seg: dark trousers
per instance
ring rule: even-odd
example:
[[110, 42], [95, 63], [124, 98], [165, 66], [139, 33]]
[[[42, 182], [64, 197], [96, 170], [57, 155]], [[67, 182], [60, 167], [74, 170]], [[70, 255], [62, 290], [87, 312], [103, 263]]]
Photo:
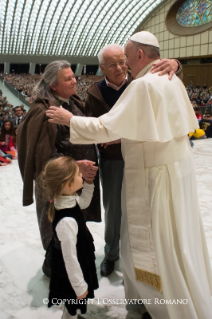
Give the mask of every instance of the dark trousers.
[[121, 226], [121, 193], [123, 177], [124, 161], [122, 160], [112, 160], [104, 159], [100, 156], [99, 166], [100, 168], [100, 176], [103, 192], [103, 203], [105, 211], [105, 260], [116, 260], [119, 256], [120, 224]]

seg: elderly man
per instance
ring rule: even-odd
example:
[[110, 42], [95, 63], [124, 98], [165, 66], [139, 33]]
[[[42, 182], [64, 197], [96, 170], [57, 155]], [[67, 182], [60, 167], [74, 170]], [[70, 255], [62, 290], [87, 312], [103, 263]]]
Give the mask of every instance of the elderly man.
[[[121, 193], [124, 163], [121, 152], [121, 143], [117, 143], [110, 145], [106, 144], [98, 145], [100, 157], [99, 159], [100, 175], [103, 192], [103, 203], [105, 211], [105, 255], [100, 267], [102, 276], [109, 276], [114, 269], [115, 262], [119, 257], [120, 223], [121, 225]], [[117, 44], [112, 44], [106, 46], [100, 50], [98, 57], [100, 67], [106, 78], [96, 83], [88, 89], [85, 104], [85, 113], [87, 116], [98, 117], [110, 111], [113, 106], [127, 87], [132, 82], [132, 77], [131, 73], [127, 71], [128, 67], [126, 63], [126, 58], [122, 47]], [[159, 70], [163, 70], [160, 76], [170, 70], [170, 79], [176, 70], [178, 75], [182, 76], [182, 69], [180, 63], [173, 60], [164, 59], [157, 62], [152, 71], [155, 72]]]
[[[33, 203], [33, 180], [37, 181], [37, 178], [48, 160], [52, 158], [63, 156], [70, 156], [77, 160], [80, 170], [84, 178], [90, 179], [94, 179], [95, 188], [93, 198], [89, 207], [84, 211], [85, 219], [92, 221], [101, 221], [100, 196], [98, 175], [97, 173], [98, 167], [94, 165], [97, 163], [97, 157], [95, 145], [74, 145], [69, 142], [69, 130], [66, 126], [49, 124], [45, 113], [51, 104], [61, 105], [76, 115], [83, 116], [84, 110], [84, 106], [80, 99], [76, 94], [76, 79], [68, 61], [53, 61], [46, 66], [42, 80], [38, 83], [34, 89], [34, 101], [29, 111], [24, 119], [18, 127], [17, 143], [19, 154], [18, 161], [24, 185], [23, 190], [23, 205], [26, 206]], [[36, 186], [36, 207], [38, 220], [42, 243], [45, 250], [47, 249], [52, 237], [52, 227], [51, 223], [48, 219], [48, 213], [49, 203], [38, 188]], [[43, 266], [43, 272], [50, 277], [50, 254], [47, 253]]]
[[188, 139], [188, 133], [198, 128], [198, 124], [183, 83], [174, 75], [170, 82], [167, 75], [160, 77], [150, 72], [152, 65], [159, 57], [159, 43], [153, 34], [143, 31], [133, 35], [128, 42], [125, 49], [128, 64], [135, 79], [127, 88], [110, 112], [98, 118], [78, 118], [61, 108], [51, 107], [46, 114], [54, 119], [48, 121], [63, 123], [70, 126], [70, 138], [73, 143], [109, 142], [122, 136], [122, 152], [125, 164], [122, 194], [121, 254], [123, 259], [126, 298], [147, 300], [145, 306], [153, 319], [208, 319], [212, 311], [211, 295], [212, 291], [212, 279], [211, 268], [199, 208], [197, 191], [195, 183], [195, 173], [192, 153]]

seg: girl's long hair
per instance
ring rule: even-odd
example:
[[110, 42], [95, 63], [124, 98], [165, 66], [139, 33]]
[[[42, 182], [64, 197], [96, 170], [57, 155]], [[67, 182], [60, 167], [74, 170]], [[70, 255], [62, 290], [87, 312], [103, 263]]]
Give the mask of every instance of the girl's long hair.
[[[1, 130], [0, 141], [5, 141], [5, 137], [7, 133], [8, 134], [12, 135], [13, 133], [13, 124], [11, 120], [7, 119], [5, 119], [2, 126]], [[9, 122], [11, 125], [10, 129], [7, 131], [4, 126], [6, 122]]]
[[54, 220], [55, 214], [54, 203], [53, 201], [55, 197], [60, 197], [62, 193], [64, 187], [67, 182], [74, 183], [74, 179], [77, 169], [77, 164], [74, 159], [70, 157], [65, 156], [59, 158], [53, 159], [48, 162], [47, 163], [38, 178], [37, 181], [38, 188], [50, 202], [50, 205], [48, 213], [48, 217], [51, 222]]

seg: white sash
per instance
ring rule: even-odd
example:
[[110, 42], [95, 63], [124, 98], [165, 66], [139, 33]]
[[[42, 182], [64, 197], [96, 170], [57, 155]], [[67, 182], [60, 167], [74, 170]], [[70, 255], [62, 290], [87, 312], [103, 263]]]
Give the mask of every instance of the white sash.
[[128, 227], [130, 242], [132, 256], [134, 265], [136, 280], [146, 283], [154, 287], [161, 292], [162, 288], [161, 279], [159, 275], [156, 263], [155, 251], [153, 241], [151, 223], [151, 217], [149, 211], [148, 181], [145, 177], [144, 164], [143, 143], [130, 141], [129, 143], [122, 143], [122, 152], [124, 157], [125, 165], [126, 195], [127, 214], [128, 222]]

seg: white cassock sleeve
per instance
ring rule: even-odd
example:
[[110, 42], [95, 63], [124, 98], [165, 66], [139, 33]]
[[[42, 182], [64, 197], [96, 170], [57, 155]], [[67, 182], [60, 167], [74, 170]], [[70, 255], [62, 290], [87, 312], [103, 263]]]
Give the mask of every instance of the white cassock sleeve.
[[[70, 125], [70, 141], [75, 144], [87, 144], [108, 142], [122, 138], [143, 142], [166, 142], [176, 138], [184, 136], [198, 128], [197, 120], [183, 83], [174, 75], [170, 82], [167, 75], [159, 77], [155, 74], [148, 73], [144, 76], [133, 81], [127, 88], [110, 111], [98, 118], [89, 118], [76, 116], [71, 118]], [[160, 93], [165, 91], [165, 94]]]
[[109, 131], [104, 127], [99, 119], [100, 118], [89, 117], [85, 117], [73, 116], [71, 120], [70, 121], [70, 139], [71, 143], [76, 144], [84, 144], [105, 143], [120, 139], [120, 136]]

